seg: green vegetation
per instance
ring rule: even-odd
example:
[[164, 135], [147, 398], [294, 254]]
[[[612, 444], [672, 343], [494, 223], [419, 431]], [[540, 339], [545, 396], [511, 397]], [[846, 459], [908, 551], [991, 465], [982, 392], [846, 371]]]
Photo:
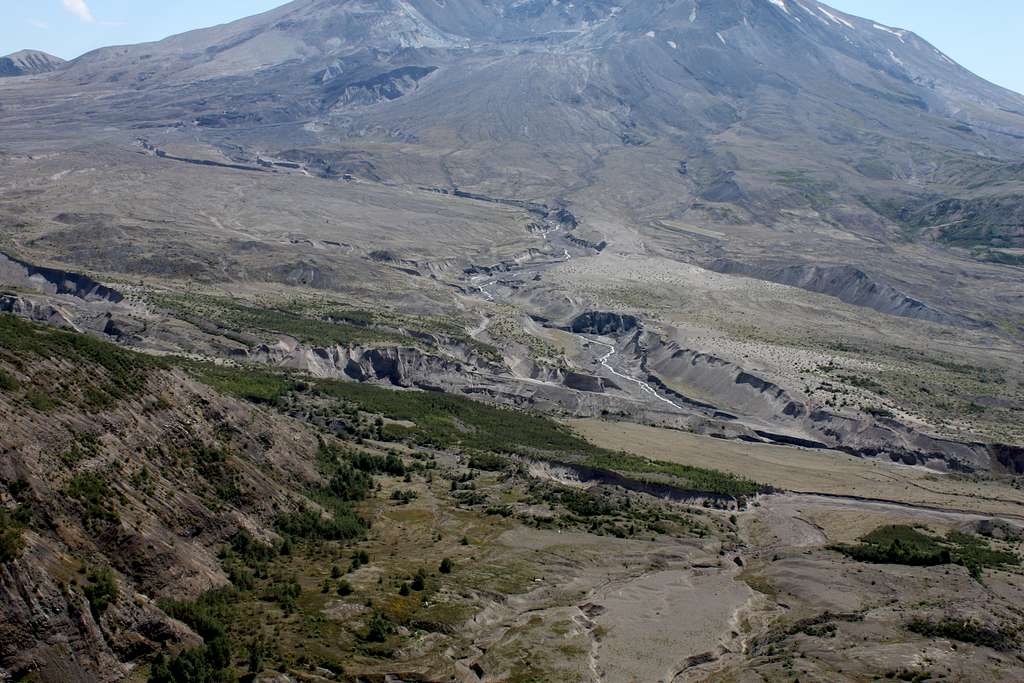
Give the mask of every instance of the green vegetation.
[[219, 366], [211, 364], [183, 363], [199, 379], [221, 393], [237, 397], [255, 403], [277, 404], [282, 397], [289, 392], [304, 389], [306, 385], [293, 376], [250, 368], [240, 368]]
[[893, 670], [889, 671], [884, 674], [885, 679], [904, 681], [910, 683], [924, 683], [933, 679], [930, 672], [926, 671], [920, 671], [905, 669]]
[[[776, 651], [778, 644], [793, 636], [802, 635], [819, 638], [836, 638], [838, 631], [838, 623], [854, 623], [863, 621], [864, 615], [858, 612], [836, 613], [826, 611], [818, 615], [802, 619], [790, 624], [778, 624], [772, 627], [768, 632], [753, 639], [750, 645], [751, 651], [759, 655], [766, 655]], [[762, 590], [753, 585], [754, 589], [767, 594], [774, 594], [774, 591], [768, 591]]]
[[896, 413], [886, 408], [878, 406], [866, 406], [863, 411], [875, 417], [882, 418], [894, 418]]
[[310, 489], [309, 496], [325, 510], [326, 514], [310, 508], [279, 515], [275, 522], [275, 526], [279, 533], [288, 537], [304, 539], [342, 541], [362, 538], [368, 527], [367, 522], [357, 515], [350, 504], [367, 498], [373, 489], [373, 479], [370, 473], [383, 472], [404, 472], [404, 466], [394, 454], [384, 457], [337, 447], [321, 440], [317, 457], [318, 468], [327, 481], [327, 485]]
[[[62, 385], [80, 389], [84, 404], [94, 409], [105, 408], [117, 401], [136, 396], [143, 390], [150, 369], [164, 365], [160, 359], [128, 351], [88, 335], [69, 332], [24, 321], [14, 316], [0, 316], [0, 359], [23, 368], [26, 360], [34, 358], [70, 362], [75, 366], [54, 383], [51, 379], [41, 380], [38, 386], [25, 386], [26, 400], [36, 410], [52, 410], [58, 403], [58, 393]], [[16, 391], [19, 383], [8, 383], [4, 391]], [[104, 371], [98, 374], [91, 366], [99, 366]]]
[[[687, 515], [669, 510], [658, 504], [651, 504], [609, 488], [584, 490], [543, 482], [534, 481], [529, 484], [529, 496], [524, 501], [534, 505], [547, 504], [553, 511], [560, 507], [566, 512], [549, 520], [528, 517], [522, 520], [540, 526], [575, 527], [597, 535], [610, 535], [622, 538], [661, 534], [705, 537], [709, 531], [705, 525]], [[490, 514], [511, 514], [500, 508], [491, 508], [486, 511]]]
[[469, 468], [487, 471], [501, 471], [508, 467], [509, 463], [508, 459], [496, 454], [492, 453], [481, 452], [472, 454], [469, 463]]
[[407, 504], [418, 498], [418, 494], [412, 490], [394, 490], [390, 497], [392, 501], [395, 501], [401, 504]]
[[980, 578], [982, 567], [997, 567], [1020, 564], [1020, 558], [1011, 552], [993, 550], [987, 541], [979, 537], [953, 531], [944, 539], [935, 537], [915, 528], [902, 525], [890, 525], [877, 528], [855, 545], [837, 545], [832, 548], [858, 561], [876, 563], [900, 564], [915, 566], [931, 566], [954, 563], [966, 567], [975, 578]]
[[22, 533], [24, 526], [24, 521], [19, 518], [19, 507], [12, 511], [0, 509], [0, 564], [11, 562], [20, 557], [23, 547]]
[[929, 638], [942, 638], [991, 648], [1002, 651], [1009, 651], [1015, 649], [1020, 642], [1020, 633], [1018, 629], [999, 626], [986, 626], [973, 619], [963, 620], [945, 619], [938, 621], [916, 618], [907, 623], [907, 627], [910, 631]]
[[392, 425], [385, 428], [387, 435], [395, 439], [407, 438], [420, 445], [440, 447], [459, 447], [484, 452], [506, 452], [528, 454], [541, 452], [584, 453], [601, 451], [549, 418], [528, 412], [495, 406], [457, 396], [419, 391], [400, 391], [372, 385], [330, 380], [306, 381], [294, 376], [247, 368], [243, 369], [194, 364], [191, 368], [198, 378], [222, 392], [255, 402], [278, 403], [288, 393], [298, 391], [357, 405], [363, 411], [415, 424], [408, 428]]
[[95, 472], [85, 472], [75, 476], [70, 482], [66, 492], [69, 497], [78, 500], [84, 507], [84, 514], [83, 519], [87, 526], [91, 526], [98, 522], [115, 523], [120, 521], [114, 503], [114, 494], [104, 477]]
[[25, 400], [31, 408], [39, 412], [49, 412], [53, 410], [60, 404], [59, 400], [51, 397], [46, 393], [34, 387], [28, 387], [25, 392]]
[[836, 546], [836, 549], [854, 559], [865, 562], [928, 566], [951, 563], [950, 550], [928, 535], [908, 526], [896, 525], [880, 527], [864, 537], [858, 546]]
[[972, 253], [973, 258], [983, 261], [1005, 265], [1018, 266], [1024, 266], [1024, 254], [1012, 253], [1004, 251], [992, 249], [975, 249]]
[[369, 642], [373, 642], [380, 643], [386, 641], [389, 636], [395, 632], [395, 625], [378, 612], [373, 615], [369, 621], [365, 638]]
[[20, 388], [20, 384], [16, 378], [7, 372], [0, 370], [0, 391], [9, 392], [15, 392]]
[[988, 541], [980, 537], [952, 530], [947, 536], [947, 541], [955, 546], [953, 556], [956, 563], [966, 567], [975, 578], [980, 578], [982, 567], [999, 567], [1020, 565], [1020, 558], [1012, 552], [993, 549]]
[[88, 575], [89, 585], [85, 586], [84, 593], [90, 604], [91, 610], [97, 621], [111, 603], [116, 602], [119, 594], [116, 582], [110, 569], [104, 567], [92, 570]]
[[318, 511], [310, 509], [279, 515], [275, 521], [275, 529], [283, 535], [296, 538], [335, 541], [361, 538], [367, 530], [366, 522], [350, 509], [341, 508], [333, 510], [333, 516], [326, 516]]
[[413, 338], [370, 329], [361, 318], [354, 324], [310, 317], [294, 312], [272, 308], [251, 306], [225, 298], [199, 294], [164, 294], [151, 297], [156, 304], [187, 319], [198, 319], [202, 321], [216, 320], [222, 327], [239, 334], [244, 333], [261, 332], [288, 335], [308, 344], [324, 346], [333, 345], [349, 346], [373, 343], [390, 343], [408, 346], [417, 344]]
[[810, 206], [819, 209], [830, 207], [834, 202], [831, 193], [835, 188], [834, 184], [816, 179], [808, 170], [798, 169], [799, 170], [776, 171], [769, 173], [778, 184], [782, 185], [798, 192]]
[[764, 486], [752, 481], [729, 473], [698, 467], [652, 460], [624, 453], [612, 453], [605, 451], [583, 459], [583, 464], [593, 467], [608, 469], [631, 474], [652, 474], [669, 475], [676, 480], [676, 485], [689, 490], [713, 493], [737, 498], [754, 495], [765, 490]]
[[84, 432], [77, 433], [68, 450], [60, 454], [60, 458], [62, 462], [70, 467], [74, 467], [82, 461], [95, 456], [99, 451], [100, 443], [95, 434]]
[[410, 428], [390, 427], [392, 436], [405, 437], [420, 445], [439, 447], [461, 447], [470, 450], [527, 454], [543, 452], [583, 453], [597, 449], [574, 434], [567, 428], [546, 417], [523, 411], [499, 407], [452, 395], [414, 391], [395, 391], [376, 386], [328, 380], [317, 383], [316, 389], [321, 395], [356, 404], [364, 411], [385, 416], [393, 420], [413, 422], [415, 426]]
[[240, 483], [240, 477], [232, 460], [231, 454], [226, 450], [218, 446], [208, 446], [200, 442], [195, 442], [177, 455], [183, 461], [191, 464], [195, 471], [205, 480], [212, 490], [213, 495], [221, 501], [229, 503], [236, 503], [240, 501], [243, 495]]
[[274, 558], [277, 554], [277, 550], [272, 546], [256, 540], [250, 533], [243, 529], [236, 533], [225, 552], [224, 557], [236, 557], [247, 564], [266, 562]]
[[581, 517], [590, 518], [616, 515], [621, 507], [607, 498], [588, 491], [564, 487], [558, 487], [548, 499], [551, 502], [557, 502], [571, 512]]
[[342, 464], [337, 467], [327, 486], [326, 491], [330, 496], [341, 501], [358, 501], [366, 498], [373, 485], [373, 478], [364, 472], [347, 465]]
[[0, 564], [11, 562], [21, 556], [24, 544], [22, 536], [23, 530], [31, 523], [33, 515], [28, 495], [31, 489], [29, 483], [23, 479], [19, 479], [5, 483], [8, 493], [19, 503], [10, 509], [0, 508]]
[[235, 605], [238, 600], [238, 593], [231, 588], [208, 591], [193, 602], [161, 601], [158, 606], [168, 615], [185, 623], [204, 639], [203, 645], [180, 653], [168, 660], [160, 655], [151, 668], [148, 683], [227, 683], [235, 680], [231, 667], [232, 659], [232, 650], [228, 632], [228, 625], [234, 617]]

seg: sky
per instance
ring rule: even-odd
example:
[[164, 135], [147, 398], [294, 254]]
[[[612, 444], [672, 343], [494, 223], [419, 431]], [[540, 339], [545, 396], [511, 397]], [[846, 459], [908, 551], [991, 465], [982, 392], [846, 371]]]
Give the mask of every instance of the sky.
[[[283, 0], [87, 0], [1, 0], [4, 21], [0, 25], [0, 55], [26, 48], [39, 49], [70, 59], [97, 47], [151, 41], [188, 30], [222, 23], [267, 10], [282, 4]], [[1024, 94], [1024, 41], [1020, 38], [1024, 23], [1024, 2], [1020, 0], [980, 0], [969, 4], [959, 0], [831, 0], [828, 4], [848, 13], [872, 19], [887, 25], [909, 29], [922, 36], [959, 63], [985, 78]]]

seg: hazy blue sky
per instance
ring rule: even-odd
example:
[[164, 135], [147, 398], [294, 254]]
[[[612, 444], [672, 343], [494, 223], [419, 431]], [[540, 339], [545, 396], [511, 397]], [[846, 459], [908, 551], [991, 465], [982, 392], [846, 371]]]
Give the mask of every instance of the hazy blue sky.
[[[97, 47], [154, 40], [190, 29], [217, 24], [283, 5], [283, 0], [84, 0], [4, 0], [3, 22], [0, 26], [0, 55], [24, 48], [41, 49], [65, 58], [72, 58]], [[833, 0], [828, 3], [844, 11], [894, 26], [911, 29], [933, 43], [951, 57], [978, 74], [1001, 85], [1024, 93], [1024, 41], [1020, 38], [1024, 23], [1024, 0], [980, 0], [966, 4], [961, 0]]]

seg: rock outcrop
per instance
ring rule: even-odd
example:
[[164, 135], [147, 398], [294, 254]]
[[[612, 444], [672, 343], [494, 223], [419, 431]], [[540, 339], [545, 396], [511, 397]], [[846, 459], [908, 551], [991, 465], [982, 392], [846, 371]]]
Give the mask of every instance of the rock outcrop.
[[834, 297], [848, 304], [869, 308], [885, 314], [918, 319], [941, 324], [964, 327], [982, 327], [983, 324], [961, 315], [941, 310], [918, 300], [850, 265], [778, 264], [750, 264], [727, 259], [717, 259], [705, 265], [707, 269], [723, 274], [738, 275], [764, 280]]
[[590, 334], [602, 336], [611, 335], [616, 335], [632, 331], [639, 327], [639, 321], [633, 316], [610, 312], [591, 311], [580, 314], [570, 322], [565, 329], [577, 334]]
[[124, 297], [120, 292], [105, 286], [82, 274], [58, 269], [37, 266], [0, 252], [0, 282], [26, 287], [50, 294], [64, 294], [74, 296], [89, 301], [102, 301], [117, 303], [123, 301]]

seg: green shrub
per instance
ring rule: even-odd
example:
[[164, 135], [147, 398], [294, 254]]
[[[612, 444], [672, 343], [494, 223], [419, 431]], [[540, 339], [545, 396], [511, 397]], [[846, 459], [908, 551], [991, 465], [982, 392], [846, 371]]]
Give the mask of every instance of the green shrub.
[[236, 556], [247, 564], [252, 565], [273, 559], [277, 554], [277, 550], [271, 545], [258, 541], [247, 531], [243, 529], [236, 533], [230, 541], [226, 557]]
[[986, 539], [976, 536], [953, 530], [947, 534], [947, 541], [956, 545], [953, 555], [955, 562], [969, 568], [994, 567], [1019, 565], [1021, 561], [1019, 556], [1009, 551], [994, 550]]
[[30, 491], [32, 487], [26, 479], [18, 479], [8, 483], [8, 490], [11, 496], [16, 500], [23, 500]]
[[973, 619], [961, 620], [946, 619], [939, 621], [916, 618], [907, 623], [908, 630], [929, 638], [943, 638], [991, 648], [996, 650], [1007, 651], [1013, 650], [1021, 640], [1017, 629], [986, 626]]
[[58, 402], [45, 393], [35, 388], [30, 388], [26, 390], [25, 398], [31, 408], [40, 412], [48, 412], [54, 409], [58, 406]]
[[204, 639], [203, 645], [183, 652], [168, 660], [161, 656], [152, 665], [148, 683], [227, 683], [234, 680], [231, 670], [232, 650], [228, 632], [228, 625], [234, 618], [238, 594], [231, 587], [209, 591], [194, 601], [161, 601], [157, 604], [168, 615], [185, 623]]
[[6, 510], [0, 509], [0, 564], [5, 564], [13, 561], [21, 556], [24, 544], [22, 536], [23, 524], [16, 518], [16, 513]]
[[895, 414], [889, 409], [879, 406], [868, 406], [863, 410], [868, 414], [878, 418], [894, 418]]
[[12, 392], [16, 391], [20, 388], [20, 384], [14, 376], [0, 369], [0, 391], [8, 392]]
[[67, 491], [68, 496], [79, 501], [85, 508], [84, 520], [87, 525], [91, 525], [96, 521], [114, 523], [120, 520], [114, 505], [114, 494], [104, 477], [94, 472], [85, 472], [75, 476], [69, 484]]
[[396, 490], [390, 495], [391, 500], [398, 502], [401, 504], [407, 504], [418, 497], [418, 494], [412, 490]]
[[392, 453], [382, 456], [355, 450], [346, 456], [351, 466], [363, 472], [374, 474], [385, 474], [393, 476], [402, 476], [406, 474], [406, 469], [401, 459], [396, 455]]
[[591, 517], [615, 514], [617, 510], [615, 506], [605, 499], [589, 492], [570, 488], [558, 488], [550, 494], [551, 502], [559, 503], [575, 514], [584, 517]]
[[440, 573], [445, 574], [450, 574], [454, 569], [454, 563], [451, 559], [446, 557], [441, 562], [439, 566]]
[[302, 511], [282, 514], [275, 520], [275, 526], [279, 533], [297, 538], [337, 541], [360, 538], [365, 534], [367, 527], [365, 521], [354, 512], [346, 509], [335, 509], [332, 516], [326, 517], [316, 510], [307, 509]]
[[471, 457], [469, 463], [470, 468], [488, 471], [500, 471], [505, 469], [508, 465], [508, 460], [496, 454], [490, 453], [474, 453]]
[[667, 475], [675, 479], [679, 487], [694, 491], [711, 493], [738, 498], [746, 498], [768, 489], [750, 480], [725, 472], [704, 468], [652, 460], [624, 453], [611, 453], [606, 451], [586, 458], [583, 462], [588, 466], [632, 474], [656, 474]]
[[193, 369], [198, 378], [221, 393], [238, 397], [255, 403], [268, 404], [277, 404], [283, 396], [294, 389], [296, 382], [288, 376], [266, 371], [247, 368], [243, 369], [226, 367], [209, 364], [185, 364]]
[[87, 577], [90, 582], [84, 589], [84, 593], [89, 602], [94, 617], [98, 620], [112, 602], [116, 602], [119, 594], [117, 585], [112, 572], [109, 568], [104, 567], [90, 571]]
[[[126, 350], [86, 334], [74, 333], [25, 321], [13, 316], [0, 316], [0, 347], [13, 355], [73, 361], [79, 370], [83, 393], [94, 396], [94, 401], [101, 397], [102, 405], [137, 395], [144, 388], [151, 368], [166, 367], [166, 361], [155, 357]], [[49, 410], [57, 404], [53, 399], [35, 389], [26, 391], [27, 400], [39, 410]], [[89, 365], [102, 367], [102, 373], [96, 373]]]
[[338, 500], [346, 502], [364, 500], [373, 487], [373, 479], [363, 471], [354, 468], [348, 465], [341, 465], [336, 469], [327, 486], [327, 493]]
[[1020, 564], [1020, 558], [1012, 552], [994, 550], [984, 538], [953, 531], [944, 539], [934, 537], [914, 528], [903, 525], [887, 525], [876, 529], [864, 537], [855, 545], [837, 545], [832, 548], [856, 560], [864, 562], [899, 564], [917, 566], [930, 566], [953, 563], [966, 567], [974, 578], [980, 579], [982, 568]]
[[297, 603], [297, 600], [301, 594], [301, 586], [295, 578], [292, 577], [286, 580], [277, 580], [272, 582], [269, 586], [264, 596], [266, 600], [278, 603], [285, 612], [289, 613], [294, 611]]
[[382, 615], [378, 612], [373, 615], [370, 619], [365, 637], [365, 640], [372, 642], [385, 642], [389, 636], [395, 632], [395, 626]]

